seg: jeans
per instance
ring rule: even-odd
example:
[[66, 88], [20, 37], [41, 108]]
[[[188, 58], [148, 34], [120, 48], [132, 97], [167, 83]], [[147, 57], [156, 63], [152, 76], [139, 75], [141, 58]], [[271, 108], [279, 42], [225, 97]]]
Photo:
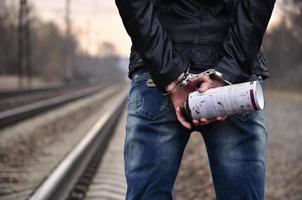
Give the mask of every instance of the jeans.
[[[124, 154], [125, 164], [125, 172], [128, 186], [126, 197], [127, 200], [168, 200], [172, 199], [172, 190], [180, 165], [184, 150], [190, 136], [191, 131], [183, 127], [177, 120], [173, 106], [168, 97], [163, 95], [156, 87], [148, 87], [146, 83], [150, 76], [147, 71], [141, 70], [134, 75], [131, 85], [128, 100], [128, 108]], [[264, 115], [264, 111], [253, 111], [240, 114], [232, 115], [222, 122], [213, 122], [204, 126], [193, 127], [195, 131], [199, 131], [202, 135], [206, 146], [211, 171], [217, 200], [247, 200], [264, 199], [265, 163], [267, 139], [267, 132]], [[250, 80], [255, 80], [260, 78], [252, 76]]]

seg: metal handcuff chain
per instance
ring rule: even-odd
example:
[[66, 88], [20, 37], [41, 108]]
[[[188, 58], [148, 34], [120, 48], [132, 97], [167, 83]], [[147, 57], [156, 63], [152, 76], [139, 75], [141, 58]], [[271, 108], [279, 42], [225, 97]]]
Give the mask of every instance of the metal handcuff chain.
[[166, 96], [169, 96], [173, 94], [178, 90], [183, 88], [189, 84], [189, 82], [193, 81], [199, 77], [202, 76], [208, 76], [215, 75], [215, 77], [219, 79], [228, 85], [231, 85], [231, 83], [223, 78], [222, 74], [214, 69], [209, 69], [203, 72], [197, 74], [193, 74], [189, 72], [189, 69], [187, 69], [182, 78], [176, 85], [175, 87], [163, 94]]

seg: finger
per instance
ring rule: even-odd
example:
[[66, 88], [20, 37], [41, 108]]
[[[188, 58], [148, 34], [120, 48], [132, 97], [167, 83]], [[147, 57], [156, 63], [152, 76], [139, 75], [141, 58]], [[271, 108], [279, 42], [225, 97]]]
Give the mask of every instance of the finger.
[[203, 82], [210, 82], [208, 83], [213, 84], [214, 83], [212, 79], [207, 75], [202, 75], [204, 76], [201, 76], [197, 79]]
[[198, 88], [198, 90], [200, 93], [204, 92], [210, 88], [211, 88], [211, 84], [208, 82], [204, 82], [202, 83], [200, 88]]
[[185, 127], [189, 129], [193, 128], [192, 127], [190, 123], [186, 121], [182, 114], [181, 115], [180, 107], [177, 107], [176, 109], [176, 113], [178, 121]]
[[193, 121], [192, 121], [194, 125], [199, 125], [200, 124], [199, 120], [194, 119]]
[[227, 117], [223, 116], [217, 116], [219, 117], [215, 117], [208, 119], [207, 119], [209, 123], [216, 121], [222, 121]]
[[217, 119], [215, 120], [219, 121], [223, 121], [228, 117], [226, 116], [219, 116], [215, 118]]
[[199, 80], [200, 79], [196, 79], [194, 80], [189, 82], [187, 86], [191, 89], [193, 90], [191, 91], [194, 91], [198, 89], [201, 85], [203, 81]]
[[205, 125], [207, 123], [205, 122], [204, 122], [199, 119], [195, 119], [192, 121], [195, 126]]
[[215, 120], [219, 121], [223, 121], [223, 117], [221, 116], [219, 116], [215, 118], [217, 119]]
[[187, 122], [183, 119], [181, 117], [178, 113], [177, 116], [178, 120], [182, 125], [183, 126], [188, 129], [191, 129], [192, 128], [190, 123]]
[[206, 125], [212, 122], [217, 121], [217, 118], [209, 118], [211, 119], [204, 118], [200, 118], [202, 119], [197, 119], [199, 120], [195, 119], [193, 120], [193, 124], [196, 125]]
[[195, 120], [194, 119], [193, 124], [197, 126], [203, 125], [206, 125], [206, 122], [200, 120], [200, 119], [199, 120]]
[[201, 125], [206, 125], [210, 123], [210, 121], [209, 120], [205, 118], [202, 118], [199, 120]]
[[200, 88], [201, 83], [204, 82], [212, 82], [212, 80], [206, 75], [200, 75], [198, 76], [189, 82], [188, 84], [194, 86], [198, 88], [199, 86]]
[[198, 90], [198, 91], [202, 93], [203, 92], [204, 92], [210, 88], [211, 88], [214, 83], [210, 78], [208, 75], [203, 75], [205, 76], [201, 76], [198, 80], [203, 82], [202, 83]]

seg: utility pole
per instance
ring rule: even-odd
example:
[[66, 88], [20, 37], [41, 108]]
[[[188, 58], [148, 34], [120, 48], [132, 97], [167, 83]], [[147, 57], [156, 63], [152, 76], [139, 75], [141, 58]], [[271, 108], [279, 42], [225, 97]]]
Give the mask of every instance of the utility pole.
[[27, 77], [27, 84], [29, 87], [31, 80], [31, 78], [29, 78], [31, 71], [30, 66], [31, 68], [31, 51], [30, 30], [30, 22], [29, 13], [30, 11], [27, 5], [27, 0], [20, 0], [20, 4], [18, 20], [17, 49], [17, 64], [18, 78], [18, 82], [19, 88], [21, 88], [25, 86], [24, 81]]
[[19, 17], [18, 22], [17, 47], [17, 64], [18, 78], [18, 82], [19, 88], [22, 88], [23, 86], [24, 66], [24, 18], [26, 3], [27, 3], [26, 0], [20, 0], [19, 14], [18, 19]]
[[30, 27], [31, 23], [30, 12], [31, 11], [29, 6], [26, 6], [26, 10], [25, 27], [25, 33], [24, 37], [25, 37], [24, 41], [25, 51], [25, 71], [27, 79], [27, 86], [30, 87], [32, 82], [32, 72], [31, 67], [32, 63], [31, 56], [32, 55], [31, 52], [31, 25]]
[[65, 37], [64, 52], [65, 56], [64, 71], [64, 78], [65, 84], [69, 84], [71, 81], [73, 77], [72, 65], [71, 45], [71, 23], [70, 16], [71, 12], [70, 7], [71, 0], [66, 0], [65, 9], [65, 24], [66, 28], [65, 33]]

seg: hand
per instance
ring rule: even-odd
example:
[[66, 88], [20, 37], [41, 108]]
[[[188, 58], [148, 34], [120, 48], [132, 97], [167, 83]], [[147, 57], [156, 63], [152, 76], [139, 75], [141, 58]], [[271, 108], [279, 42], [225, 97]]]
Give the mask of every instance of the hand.
[[[221, 86], [225, 85], [225, 83], [221, 81], [213, 79], [206, 75], [202, 77], [202, 79], [203, 81], [201, 85], [198, 89], [199, 92], [202, 93], [206, 91], [211, 88], [221, 87]], [[198, 126], [199, 125], [206, 125], [210, 123], [210, 122], [219, 121], [223, 121], [228, 117], [226, 116], [220, 116], [213, 118], [209, 119], [205, 118], [197, 119], [193, 120], [193, 124]]]
[[[193, 81], [189, 82], [189, 84], [185, 87], [176, 91], [176, 92], [171, 95], [171, 100], [175, 109], [178, 121], [185, 127], [191, 130], [192, 126], [189, 122], [188, 123], [185, 119], [180, 110], [180, 106], [185, 102], [190, 92], [197, 90], [200, 92], [204, 92], [209, 89], [212, 88], [219, 87], [224, 85], [224, 83], [217, 80], [210, 79], [210, 77], [206, 75], [204, 75], [197, 78]], [[193, 120], [193, 124], [196, 125], [205, 125], [209, 123], [218, 120], [216, 121], [221, 121], [225, 120], [226, 116], [220, 116], [215, 118], [209, 119], [204, 118], [196, 120]], [[170, 90], [169, 89], [174, 87], [176, 83], [180, 80], [182, 75], [181, 75], [176, 80], [166, 87], [166, 90]]]

